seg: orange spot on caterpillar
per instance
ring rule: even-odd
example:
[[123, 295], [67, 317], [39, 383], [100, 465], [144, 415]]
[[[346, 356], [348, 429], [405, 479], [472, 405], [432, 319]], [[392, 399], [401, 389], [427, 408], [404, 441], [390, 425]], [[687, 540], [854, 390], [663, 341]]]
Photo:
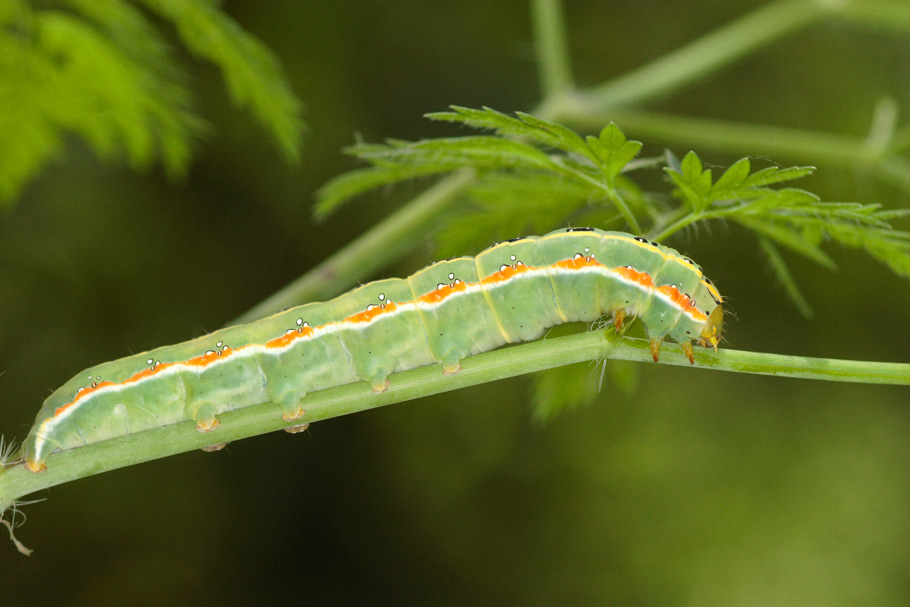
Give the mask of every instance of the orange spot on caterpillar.
[[375, 306], [357, 314], [347, 317], [343, 322], [359, 323], [366, 322], [370, 322], [378, 316], [382, 314], [394, 311], [397, 307], [393, 302], [389, 302], [381, 306]]
[[203, 367], [213, 362], [219, 358], [218, 352], [210, 351], [202, 355], [190, 359], [183, 363], [188, 366], [198, 366]]
[[658, 291], [669, 299], [682, 310], [685, 311], [693, 318], [700, 321], [707, 321], [707, 316], [695, 307], [694, 303], [688, 295], [680, 292], [676, 286], [672, 285], [665, 285], [658, 288]]
[[417, 301], [421, 303], [438, 303], [454, 293], [464, 291], [468, 285], [464, 282], [460, 280], [450, 285], [443, 285], [426, 294], [419, 297]]
[[493, 284], [506, 282], [515, 276], [534, 269], [522, 264], [517, 264], [513, 266], [506, 266], [500, 270], [488, 276], [481, 281], [481, 284]]
[[592, 266], [599, 266], [603, 265], [593, 259], [579, 254], [572, 258], [556, 262], [552, 267], [568, 270], [579, 270], [585, 267]]
[[650, 275], [646, 272], [640, 272], [634, 269], [634, 268], [622, 266], [614, 269], [613, 271], [631, 282], [635, 282], [644, 287], [649, 289], [654, 287], [653, 281]]
[[273, 339], [265, 343], [265, 348], [284, 348], [297, 339], [311, 336], [314, 331], [312, 327], [304, 326], [297, 329], [293, 329], [289, 330], [283, 335]]

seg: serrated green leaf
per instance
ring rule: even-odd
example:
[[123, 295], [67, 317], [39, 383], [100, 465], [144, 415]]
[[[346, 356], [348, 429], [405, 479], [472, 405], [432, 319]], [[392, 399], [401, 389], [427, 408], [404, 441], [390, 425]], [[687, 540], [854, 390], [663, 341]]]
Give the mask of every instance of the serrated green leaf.
[[623, 133], [615, 124], [611, 124], [602, 130], [599, 137], [588, 136], [586, 140], [587, 146], [594, 154], [595, 160], [600, 166], [602, 172], [608, 183], [612, 182], [628, 163], [635, 158], [640, 151], [642, 144], [636, 141], [627, 141]]
[[[520, 174], [494, 172], [479, 176], [465, 193], [470, 203], [469, 213], [452, 218], [437, 236], [437, 256], [445, 258], [482, 248], [493, 242], [525, 234], [536, 234], [548, 231], [555, 225], [565, 225], [570, 217], [579, 209], [587, 206], [591, 190], [575, 181], [548, 173]], [[572, 220], [571, 225], [580, 225]]]
[[837, 269], [835, 262], [818, 247], [806, 241], [797, 233], [768, 221], [746, 216], [731, 216], [732, 219], [768, 238], [770, 240], [778, 244], [810, 259], [832, 271]]
[[664, 149], [664, 155], [666, 163], [666, 170], [671, 170], [680, 173], [682, 172], [681, 163], [677, 156], [669, 149]]
[[785, 262], [776, 247], [767, 238], [759, 237], [759, 242], [769, 262], [770, 267], [777, 277], [788, 296], [803, 316], [805, 318], [811, 320], [814, 316], [814, 312], [799, 288]]
[[759, 187], [794, 180], [810, 174], [814, 172], [815, 167], [809, 166], [804, 167], [793, 167], [782, 169], [775, 167], [768, 167], [760, 170], [754, 173], [746, 179], [743, 185], [749, 187]]
[[374, 146], [358, 150], [358, 156], [371, 162], [380, 162], [402, 164], [429, 164], [452, 169], [466, 166], [478, 168], [529, 167], [558, 169], [548, 155], [533, 146], [517, 141], [491, 136], [469, 136], [467, 137], [424, 140], [400, 146]]
[[537, 141], [545, 145], [583, 156], [596, 163], [597, 159], [585, 142], [576, 132], [560, 124], [539, 118], [523, 112], [516, 112], [517, 116], [525, 123], [537, 129], [540, 134], [535, 137]]
[[678, 187], [678, 192], [691, 208], [693, 213], [700, 213], [710, 202], [708, 195], [711, 190], [711, 170], [704, 170], [701, 161], [694, 152], [689, 152], [681, 162], [679, 171], [668, 168], [664, 169]]
[[149, 9], [173, 23], [182, 41], [189, 51], [196, 56], [210, 61], [219, 68], [233, 103], [248, 107], [254, 116], [273, 136], [290, 162], [299, 159], [301, 141], [300, 136], [304, 128], [301, 116], [302, 103], [293, 93], [277, 59], [269, 49], [256, 38], [245, 31], [225, 13], [209, 0], [141, 0]]
[[324, 184], [317, 193], [317, 201], [314, 206], [313, 212], [315, 221], [321, 221], [343, 204], [353, 198], [373, 189], [386, 185], [433, 175], [448, 171], [447, 167], [412, 165], [400, 165], [389, 167], [372, 167], [350, 171], [336, 177]]
[[710, 199], [716, 199], [726, 197], [743, 184], [748, 176], [751, 169], [751, 165], [748, 158], [744, 157], [733, 164], [725, 171], [712, 187], [710, 193]]
[[681, 163], [681, 174], [688, 182], [693, 184], [699, 179], [703, 172], [703, 166], [701, 161], [697, 154], [693, 151], [689, 151], [684, 157]]
[[501, 135], [527, 139], [541, 146], [558, 149], [587, 157], [593, 161], [597, 161], [579, 135], [565, 126], [521, 112], [516, 112], [517, 118], [509, 116], [487, 107], [480, 110], [458, 106], [450, 106], [453, 111], [424, 114], [428, 118], [440, 121], [457, 122], [478, 128], [494, 130]]
[[[74, 134], [87, 141], [100, 158], [126, 160], [133, 168], [145, 168], [158, 161], [172, 177], [182, 175], [190, 160], [193, 138], [202, 133], [205, 125], [194, 113], [193, 99], [171, 44], [144, 12], [125, 0], [61, 0], [57, 3], [35, 2], [33, 11], [26, 2], [0, 1], [9, 24], [0, 29], [0, 200], [9, 201], [45, 161], [61, 150], [64, 138]], [[173, 22], [191, 51], [216, 63], [222, 69], [235, 102], [248, 105], [291, 160], [297, 156], [301, 126], [297, 101], [268, 51], [209, 0], [147, 0], [147, 4], [167, 20]]]
[[457, 122], [477, 128], [493, 130], [505, 135], [514, 135], [521, 136], [530, 130], [522, 121], [487, 107], [478, 109], [452, 105], [449, 112], [437, 112], [424, 114], [425, 117], [436, 121]]
[[699, 157], [695, 153], [690, 151], [684, 158], [682, 162], [682, 173], [685, 178], [692, 186], [699, 196], [705, 199], [710, 191], [712, 182], [712, 174], [710, 169], [705, 170]]
[[602, 129], [599, 135], [600, 141], [609, 149], [616, 150], [621, 148], [626, 143], [627, 139], [623, 131], [616, 124], [612, 122]]
[[687, 203], [693, 213], [698, 212], [703, 206], [703, 199], [682, 174], [667, 167], [665, 170], [677, 187], [678, 191], [683, 201]]

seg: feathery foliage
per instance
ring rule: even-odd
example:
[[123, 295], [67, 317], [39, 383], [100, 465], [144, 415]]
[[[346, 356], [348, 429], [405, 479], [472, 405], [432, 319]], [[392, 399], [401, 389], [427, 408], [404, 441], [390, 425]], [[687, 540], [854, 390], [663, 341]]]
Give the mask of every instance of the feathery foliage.
[[[822, 202], [813, 193], [784, 185], [812, 173], [813, 167], [766, 167], [753, 171], [749, 158], [742, 158], [726, 169], [716, 180], [695, 152], [688, 152], [681, 161], [670, 152], [655, 158], [636, 159], [643, 144], [627, 139], [618, 126], [610, 123], [595, 136], [584, 138], [567, 127], [520, 112], [512, 117], [489, 108], [475, 109], [453, 106], [451, 111], [429, 114], [429, 118], [493, 132], [489, 134], [413, 141], [390, 140], [383, 144], [358, 143], [346, 151], [371, 165], [345, 174], [327, 183], [319, 193], [315, 214], [321, 219], [353, 197], [376, 188], [420, 177], [442, 175], [468, 166], [478, 174], [459, 213], [439, 235], [440, 254], [451, 255], [487, 245], [490, 238], [505, 239], [524, 233], [539, 233], [563, 224], [628, 230], [658, 241], [668, 241], [682, 229], [719, 220], [740, 225], [754, 233], [769, 263], [791, 300], [806, 317], [812, 313], [779, 249], [799, 254], [833, 271], [835, 264], [821, 247], [827, 240], [863, 250], [901, 276], [910, 277], [910, 233], [894, 229], [890, 222], [909, 213], [903, 210], [882, 210], [879, 205], [842, 202]], [[661, 167], [672, 187], [670, 193], [644, 191], [629, 177], [633, 172]]]
[[[204, 122], [194, 113], [193, 96], [173, 49], [142, 8], [123, 0], [58, 0], [44, 3], [31, 0], [6, 0], [0, 4], [0, 204], [11, 202], [26, 182], [37, 174], [43, 164], [61, 152], [66, 136], [73, 133], [88, 142], [98, 155], [106, 159], [123, 158], [134, 168], [143, 169], [159, 161], [171, 176], [185, 172], [191, 157], [193, 139], [203, 132]], [[289, 161], [297, 158], [301, 128], [300, 103], [290, 89], [274, 56], [258, 41], [243, 30], [209, 0], [141, 0], [147, 11], [173, 24], [180, 39], [193, 54], [219, 66], [234, 103], [247, 107], [275, 140]]]

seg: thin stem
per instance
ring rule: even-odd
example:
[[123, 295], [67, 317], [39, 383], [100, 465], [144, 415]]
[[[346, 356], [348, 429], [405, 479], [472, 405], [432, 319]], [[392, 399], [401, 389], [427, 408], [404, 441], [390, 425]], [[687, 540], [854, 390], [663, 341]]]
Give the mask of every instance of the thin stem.
[[891, 28], [903, 31], [910, 31], [910, 5], [902, 0], [867, 0], [859, 1], [847, 2], [839, 11], [844, 20], [857, 22], [879, 28]]
[[654, 139], [659, 141], [684, 143], [692, 148], [705, 147], [721, 151], [738, 152], [747, 149], [754, 154], [800, 158], [815, 162], [824, 161], [852, 164], [869, 160], [870, 156], [862, 138], [768, 125], [755, 124], [691, 117], [640, 110], [625, 109], [607, 112], [576, 113], [564, 119], [579, 127], [589, 127], [610, 120], [622, 124], [624, 129], [638, 137]]
[[910, 137], [899, 130], [886, 151], [872, 147], [862, 138], [799, 129], [679, 116], [655, 112], [627, 109], [608, 112], [595, 112], [579, 111], [575, 108], [564, 120], [579, 128], [603, 124], [606, 119], [622, 124], [627, 133], [660, 141], [683, 143], [691, 147], [700, 147], [736, 153], [748, 150], [753, 154], [777, 158], [784, 157], [816, 163], [821, 162], [851, 166], [864, 166], [881, 179], [910, 192], [910, 160], [894, 153], [894, 147], [910, 141]]
[[582, 104], [593, 110], [605, 110], [635, 103], [647, 102], [668, 94], [719, 69], [776, 40], [823, 17], [829, 10], [824, 3], [810, 0], [779, 0], [770, 3], [701, 37], [678, 49], [589, 91], [582, 96]]
[[243, 324], [259, 319], [284, 309], [310, 301], [316, 301], [330, 298], [360, 280], [367, 278], [377, 270], [409, 251], [433, 231], [433, 224], [438, 222], [440, 214], [456, 199], [462, 188], [473, 180], [473, 170], [462, 170], [442, 179], [362, 235], [299, 278], [234, 320], [231, 324]]
[[[306, 414], [299, 422], [315, 422], [409, 400], [573, 363], [606, 358], [642, 362], [651, 361], [648, 340], [633, 338], [619, 338], [609, 329], [532, 342], [469, 357], [462, 361], [462, 370], [452, 375], [444, 375], [439, 364], [393, 374], [389, 390], [374, 394], [367, 382], [359, 382], [312, 393], [305, 398]], [[281, 420], [279, 407], [271, 402], [223, 413], [218, 428], [205, 434], [195, 431], [193, 421], [149, 430], [57, 453], [48, 458], [48, 470], [39, 474], [28, 472], [22, 464], [0, 471], [0, 511], [5, 510], [22, 497], [39, 490], [95, 474], [200, 448], [287, 428], [290, 424]], [[910, 364], [836, 360], [728, 350], [713, 351], [699, 349], [696, 353], [696, 366], [716, 370], [798, 378], [874, 384], [910, 385]], [[660, 364], [690, 366], [679, 345], [667, 344], [661, 354]]]
[[586, 182], [593, 187], [603, 191], [607, 198], [613, 202], [617, 207], [621, 215], [628, 224], [631, 231], [636, 234], [641, 234], [641, 228], [639, 222], [617, 190], [611, 185], [597, 179], [564, 163], [560, 162], [558, 164], [562, 172], [570, 176]]
[[566, 36], [566, 31], [562, 6], [560, 0], [532, 0], [531, 8], [538, 72], [544, 99], [556, 97], [573, 89], [573, 82], [570, 58]]
[[637, 219], [617, 189], [613, 187], [608, 187], [608, 195], [617, 207], [622, 215], [626, 220], [633, 234], [642, 234], [642, 229]]

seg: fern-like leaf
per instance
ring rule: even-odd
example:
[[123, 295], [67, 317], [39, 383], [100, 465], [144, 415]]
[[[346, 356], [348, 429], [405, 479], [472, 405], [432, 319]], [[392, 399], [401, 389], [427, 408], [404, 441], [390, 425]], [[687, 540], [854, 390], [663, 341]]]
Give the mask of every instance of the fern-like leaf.
[[[203, 122], [196, 116], [186, 78], [164, 38], [141, 10], [124, 0], [67, 0], [47, 1], [6, 0], [0, 4], [0, 203], [9, 203], [47, 160], [61, 152], [66, 133], [74, 133], [86, 140], [103, 159], [125, 159], [138, 170], [160, 161], [172, 176], [187, 170], [194, 140], [203, 130]], [[264, 47], [206, 0], [149, 0], [144, 3], [173, 23], [192, 52], [219, 65], [235, 103], [248, 105], [280, 145], [288, 159], [296, 159], [299, 149], [299, 102], [293, 96], [273, 57]]]

